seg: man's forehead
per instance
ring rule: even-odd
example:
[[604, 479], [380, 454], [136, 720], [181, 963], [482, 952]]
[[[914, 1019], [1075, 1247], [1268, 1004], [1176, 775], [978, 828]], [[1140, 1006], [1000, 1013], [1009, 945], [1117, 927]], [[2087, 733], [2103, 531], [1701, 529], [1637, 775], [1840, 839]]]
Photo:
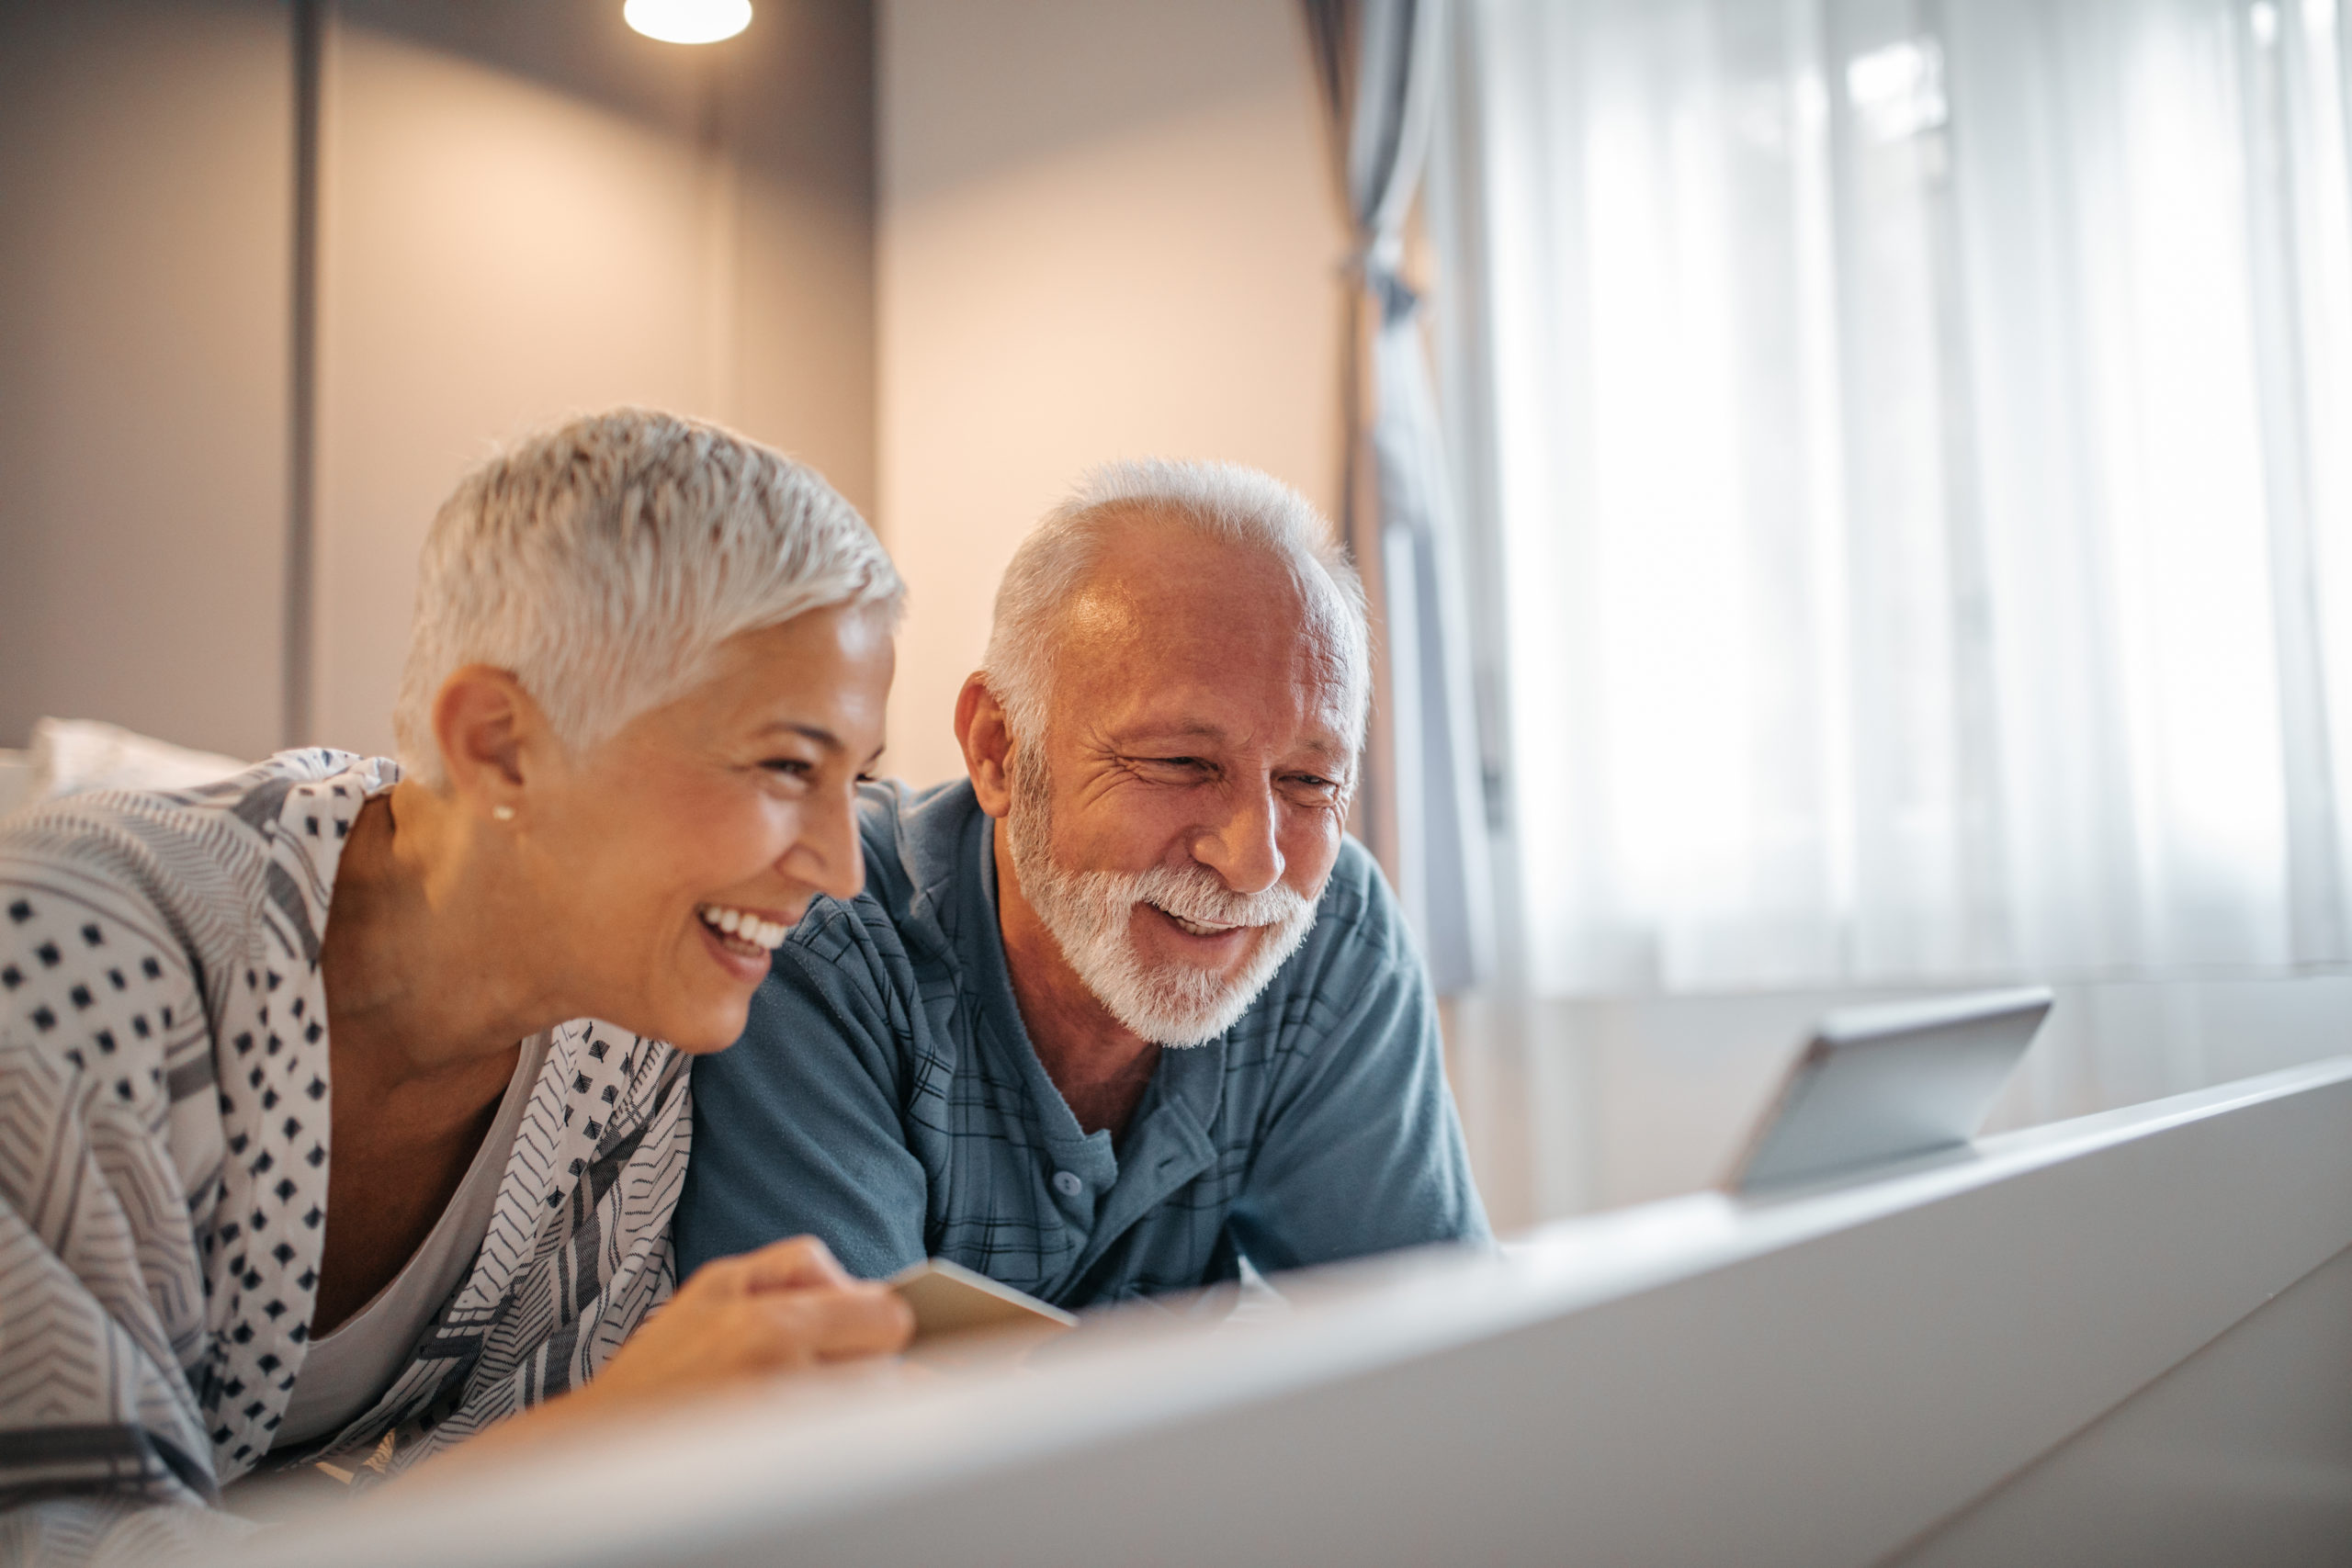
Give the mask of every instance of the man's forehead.
[[1070, 586], [1055, 632], [1054, 682], [1062, 702], [1084, 705], [1083, 723], [1174, 738], [1188, 733], [1238, 743], [1244, 729], [1312, 733], [1333, 752], [1349, 755], [1360, 699], [1339, 617], [1346, 613], [1326, 583], [1307, 580], [1318, 569], [1250, 542], [1222, 538], [1182, 521], [1140, 510], [1124, 516], [1087, 570]]
[[1284, 641], [1313, 642], [1321, 635], [1319, 607], [1295, 563], [1261, 547], [1204, 536], [1197, 530], [1147, 518], [1117, 532], [1072, 588], [1062, 616], [1065, 637], [1179, 637], [1200, 633], [1224, 635], [1243, 625], [1260, 631], [1270, 647]]
[[1246, 599], [1226, 599], [1205, 608], [1170, 603], [1165, 595], [1090, 594], [1071, 604], [1057, 648], [1057, 684], [1092, 691], [1098, 703], [1112, 692], [1170, 695], [1185, 691], [1199, 698], [1279, 687], [1295, 688], [1300, 701], [1339, 700], [1339, 689], [1348, 686], [1346, 663], [1325, 627], [1310, 615], [1281, 614], [1277, 607]]

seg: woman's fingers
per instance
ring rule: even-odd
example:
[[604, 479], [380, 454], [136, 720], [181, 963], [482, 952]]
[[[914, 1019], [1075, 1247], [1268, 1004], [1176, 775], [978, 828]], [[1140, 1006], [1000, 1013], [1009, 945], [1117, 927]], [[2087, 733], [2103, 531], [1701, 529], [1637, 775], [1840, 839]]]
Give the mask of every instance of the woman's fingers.
[[804, 1235], [775, 1242], [754, 1251], [707, 1264], [679, 1292], [718, 1305], [741, 1325], [740, 1336], [726, 1336], [752, 1365], [773, 1368], [890, 1351], [904, 1346], [912, 1332], [912, 1314], [901, 1300], [882, 1285], [854, 1280], [817, 1237]]
[[820, 1362], [896, 1350], [910, 1338], [913, 1314], [904, 1303], [882, 1285], [854, 1280], [816, 1237], [801, 1236], [705, 1265], [623, 1346], [599, 1379], [611, 1397], [677, 1393]]
[[583, 1393], [594, 1404], [619, 1404], [668, 1399], [787, 1370], [900, 1348], [912, 1335], [912, 1313], [885, 1286], [851, 1280], [819, 1241], [804, 1237], [706, 1265], [632, 1335]]
[[897, 1350], [909, 1340], [913, 1327], [912, 1313], [899, 1297], [880, 1285], [863, 1283], [844, 1287], [761, 1292], [747, 1303], [757, 1314], [768, 1337], [774, 1365], [786, 1365], [850, 1358]]
[[749, 1253], [714, 1262], [700, 1272], [721, 1269], [728, 1283], [736, 1290], [754, 1292], [849, 1285], [855, 1282], [821, 1240], [810, 1235], [780, 1240]]

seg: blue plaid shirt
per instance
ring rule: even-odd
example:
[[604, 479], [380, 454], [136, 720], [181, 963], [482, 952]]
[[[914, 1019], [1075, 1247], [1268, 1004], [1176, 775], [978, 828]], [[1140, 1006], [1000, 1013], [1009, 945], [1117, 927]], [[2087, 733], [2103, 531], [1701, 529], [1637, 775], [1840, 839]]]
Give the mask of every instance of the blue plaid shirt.
[[853, 1273], [877, 1279], [935, 1254], [1070, 1308], [1236, 1278], [1241, 1256], [1268, 1272], [1438, 1241], [1485, 1241], [1488, 1234], [1449, 1089], [1425, 971], [1375, 864], [1358, 842], [1345, 839], [1310, 935], [1235, 1025], [1210, 1044], [1166, 1051], [1123, 1139], [1083, 1132], [1035, 1054], [1011, 989], [997, 919], [992, 829], [966, 782], [914, 795], [897, 785], [869, 788], [860, 808], [868, 886], [852, 903], [820, 899], [781, 948], [738, 1044], [693, 1066], [694, 1145], [674, 1225], [680, 1269], [803, 1232], [820, 1236]]

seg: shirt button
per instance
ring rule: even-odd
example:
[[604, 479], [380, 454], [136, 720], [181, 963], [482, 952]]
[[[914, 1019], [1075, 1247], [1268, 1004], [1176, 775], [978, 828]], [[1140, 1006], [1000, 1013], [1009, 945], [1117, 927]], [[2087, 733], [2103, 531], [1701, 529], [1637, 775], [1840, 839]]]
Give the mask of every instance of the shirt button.
[[1064, 1197], [1076, 1198], [1082, 1192], [1084, 1186], [1083, 1179], [1074, 1173], [1067, 1170], [1057, 1171], [1052, 1178], [1052, 1184]]

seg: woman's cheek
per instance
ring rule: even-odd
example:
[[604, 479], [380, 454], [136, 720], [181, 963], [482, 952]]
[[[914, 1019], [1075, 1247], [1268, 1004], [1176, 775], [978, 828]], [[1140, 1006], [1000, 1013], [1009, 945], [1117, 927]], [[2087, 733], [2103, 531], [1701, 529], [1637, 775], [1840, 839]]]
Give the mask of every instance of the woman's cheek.
[[800, 825], [802, 807], [797, 800], [772, 799], [744, 823], [744, 843], [748, 852], [756, 853], [760, 869], [771, 867], [783, 859], [796, 840]]

